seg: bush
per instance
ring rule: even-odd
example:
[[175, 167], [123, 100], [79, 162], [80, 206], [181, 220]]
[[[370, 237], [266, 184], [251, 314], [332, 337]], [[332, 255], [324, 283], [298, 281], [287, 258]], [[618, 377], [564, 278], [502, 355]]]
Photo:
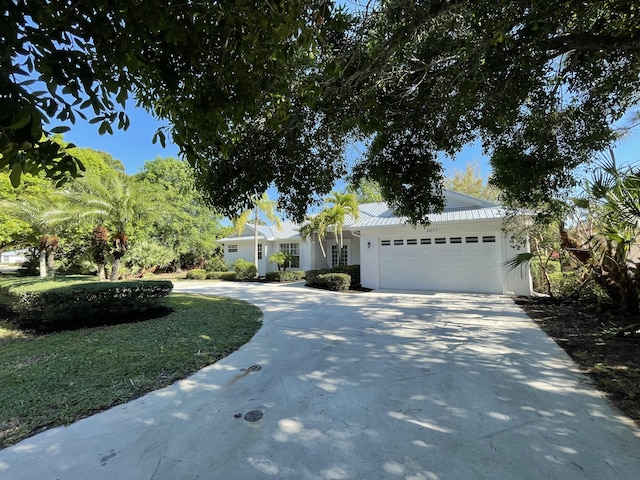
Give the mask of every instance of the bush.
[[125, 266], [132, 268], [132, 275], [143, 275], [148, 272], [153, 272], [159, 268], [164, 268], [173, 263], [176, 259], [176, 255], [172, 249], [155, 240], [143, 240], [133, 245], [126, 253], [124, 260]]
[[317, 270], [310, 270], [305, 273], [306, 282], [305, 285], [308, 286], [320, 286], [318, 283], [317, 278], [319, 275], [324, 274], [330, 273], [330, 270], [326, 269], [321, 269]]
[[42, 332], [55, 331], [120, 323], [138, 320], [141, 314], [162, 306], [174, 286], [167, 280], [155, 281], [100, 282], [81, 280], [56, 279], [55, 281], [17, 282], [0, 285], [0, 302], [5, 303], [15, 315], [14, 322], [21, 328], [31, 329]]
[[203, 280], [207, 278], [207, 274], [206, 270], [202, 269], [195, 269], [188, 271], [185, 278], [187, 279], [198, 280]]
[[237, 275], [235, 272], [231, 272], [225, 271], [224, 272], [218, 271], [214, 271], [212, 272], [208, 272], [206, 276], [207, 279], [221, 280], [234, 281], [238, 280]]
[[361, 283], [360, 276], [360, 265], [350, 265], [346, 266], [336, 266], [331, 269], [331, 273], [339, 273], [348, 274], [351, 278], [351, 283], [350, 288], [355, 288], [360, 287]]
[[555, 272], [550, 275], [551, 288], [554, 296], [564, 298], [573, 297], [597, 303], [605, 302], [607, 297], [606, 293], [598, 284], [593, 281], [588, 282], [583, 285], [579, 273], [575, 271], [567, 272]]
[[209, 259], [205, 263], [205, 269], [209, 272], [228, 272], [229, 268], [228, 263], [224, 259], [217, 257]]
[[266, 281], [283, 282], [291, 282], [300, 280], [304, 278], [306, 272], [297, 270], [291, 271], [284, 271], [266, 272]]
[[340, 273], [329, 273], [318, 275], [316, 279], [318, 286], [326, 289], [332, 291], [348, 291], [351, 283], [351, 278], [349, 275]]
[[257, 268], [255, 264], [246, 260], [242, 259], [237, 259], [233, 264], [235, 272], [237, 275], [237, 280], [242, 281], [254, 280], [257, 276]]

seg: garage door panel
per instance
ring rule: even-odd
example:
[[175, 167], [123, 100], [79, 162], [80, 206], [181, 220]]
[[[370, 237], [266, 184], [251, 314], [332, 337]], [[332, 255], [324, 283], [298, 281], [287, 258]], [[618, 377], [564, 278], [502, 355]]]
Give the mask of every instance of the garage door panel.
[[434, 238], [430, 244], [418, 241], [416, 245], [407, 245], [406, 239], [392, 238], [388, 240], [389, 245], [382, 245], [380, 249], [381, 288], [398, 289], [498, 293], [502, 292], [498, 246], [497, 242], [483, 243], [482, 236], [476, 236], [478, 243], [466, 243], [464, 237], [455, 236], [451, 244], [451, 237], [446, 237], [446, 243], [436, 243]]

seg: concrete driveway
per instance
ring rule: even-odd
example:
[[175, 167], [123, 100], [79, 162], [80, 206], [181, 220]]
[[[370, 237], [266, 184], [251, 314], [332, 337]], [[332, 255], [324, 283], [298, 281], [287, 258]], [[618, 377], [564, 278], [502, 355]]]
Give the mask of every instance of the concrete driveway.
[[338, 294], [286, 285], [185, 282], [177, 283], [175, 290], [217, 294], [246, 299], [264, 311], [264, 325], [251, 342], [227, 358], [171, 386], [67, 427], [52, 429], [0, 452], [0, 478], [4, 480], [223, 479], [534, 479], [637, 479], [640, 471], [640, 431], [615, 411], [576, 369], [575, 364], [508, 299], [500, 296], [382, 292]]

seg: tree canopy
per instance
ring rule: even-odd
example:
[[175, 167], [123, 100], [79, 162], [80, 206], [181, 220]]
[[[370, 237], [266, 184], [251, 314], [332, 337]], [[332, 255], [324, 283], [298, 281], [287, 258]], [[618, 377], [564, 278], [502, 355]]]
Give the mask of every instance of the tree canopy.
[[[282, 119], [287, 112], [288, 100], [283, 97], [291, 82], [292, 60], [298, 50], [310, 49], [314, 41], [313, 32], [330, 7], [323, 2], [296, 0], [284, 2], [260, 2], [253, 0], [240, 0], [233, 2], [202, 2], [167, 0], [130, 1], [126, 0], [69, 2], [62, 0], [19, 0], [3, 3], [0, 33], [0, 167], [10, 168], [15, 185], [22, 173], [43, 170], [59, 181], [69, 174], [75, 177], [83, 165], [51, 141], [50, 134], [64, 132], [68, 127], [48, 127], [50, 120], [75, 122], [80, 117], [98, 125], [100, 133], [110, 133], [114, 126], [127, 129], [129, 121], [123, 109], [127, 99], [132, 93], [139, 103], [159, 117], [170, 121], [173, 138], [186, 156], [193, 159], [195, 146], [202, 143], [225, 152], [236, 137], [235, 130], [245, 118], [257, 115]], [[158, 132], [158, 138], [164, 142], [164, 132]]]
[[168, 131], [194, 170], [196, 182], [211, 204], [230, 217], [251, 206], [251, 199], [273, 185], [279, 189], [283, 211], [299, 221], [313, 201], [317, 203], [348, 170], [342, 149], [347, 139], [369, 139], [367, 153], [352, 165], [356, 185], [362, 178], [377, 182], [389, 205], [414, 222], [427, 222], [429, 214], [443, 207], [441, 156], [455, 157], [463, 146], [479, 138], [494, 170], [492, 182], [510, 203], [535, 205], [574, 185], [574, 170], [616, 139], [611, 125], [640, 99], [640, 6], [632, 0], [569, 1], [381, 0], [349, 12], [325, 0], [202, 2], [166, 0], [97, 2], [21, 1], [4, 6], [0, 48], [0, 166], [12, 169], [14, 183], [22, 171], [43, 168], [55, 179], [82, 167], [48, 143], [46, 120], [73, 121], [76, 116], [90, 116], [102, 133], [129, 124], [121, 108], [129, 95], [169, 124]]

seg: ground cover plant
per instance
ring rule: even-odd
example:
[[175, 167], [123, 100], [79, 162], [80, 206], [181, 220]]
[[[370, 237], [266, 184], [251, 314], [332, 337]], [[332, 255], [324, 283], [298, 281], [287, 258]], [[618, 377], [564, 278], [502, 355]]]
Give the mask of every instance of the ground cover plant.
[[568, 299], [541, 297], [520, 297], [515, 300], [532, 319], [570, 355], [601, 391], [605, 392], [610, 401], [622, 412], [640, 424], [640, 316], [628, 314], [621, 310], [604, 310], [595, 303], [579, 299]]
[[230, 354], [250, 339], [260, 327], [261, 312], [258, 308], [242, 301], [219, 297], [184, 294], [171, 294], [166, 305], [174, 311], [165, 317], [133, 323], [63, 332], [45, 335], [36, 335], [16, 329], [5, 320], [0, 323], [0, 442], [0, 449], [47, 428], [64, 425], [170, 384]]

